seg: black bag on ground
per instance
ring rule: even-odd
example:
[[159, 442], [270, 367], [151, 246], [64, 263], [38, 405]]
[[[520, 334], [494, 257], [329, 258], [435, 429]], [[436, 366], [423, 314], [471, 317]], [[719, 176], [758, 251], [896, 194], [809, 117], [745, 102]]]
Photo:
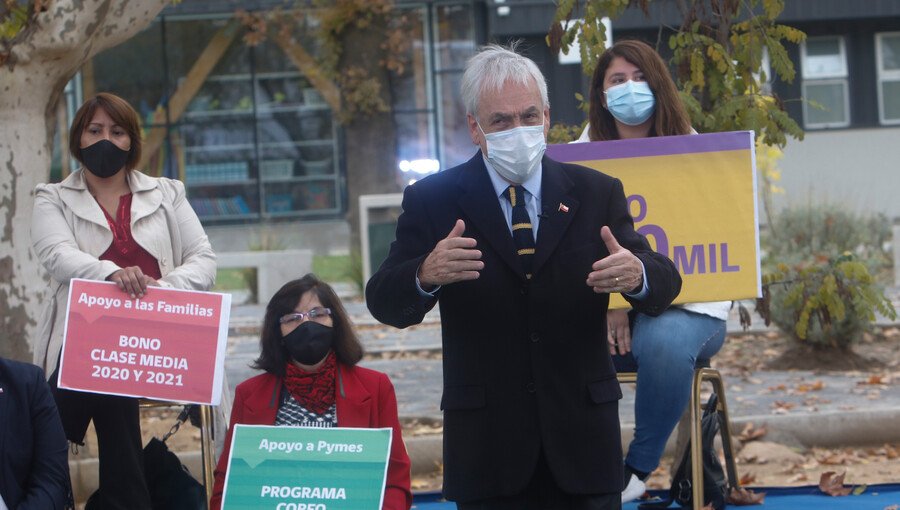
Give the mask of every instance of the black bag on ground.
[[[163, 439], [152, 438], [143, 449], [144, 475], [151, 499], [151, 507], [155, 510], [208, 510], [205, 487], [193, 477], [177, 456], [167, 448], [165, 440], [177, 431], [180, 425], [188, 418], [189, 406], [186, 406], [178, 418], [178, 422]], [[99, 488], [87, 500], [84, 510], [102, 510]]]
[[[717, 402], [717, 395], [712, 393], [707, 403], [701, 419], [701, 429], [704, 505], [710, 505], [716, 510], [722, 510], [726, 507], [727, 487], [727, 479], [722, 465], [715, 450], [714, 441], [720, 430], [720, 414], [716, 412]], [[666, 508], [674, 501], [684, 508], [692, 508], [693, 500], [692, 468], [691, 457], [691, 445], [689, 440], [686, 449], [679, 463], [674, 475], [668, 498], [662, 501], [639, 504], [639, 510]]]
[[155, 510], [165, 509], [170, 510], [207, 510], [206, 492], [202, 484], [197, 481], [174, 453], [169, 450], [164, 442], [156, 438], [152, 438], [144, 448], [144, 461], [145, 477], [151, 497], [152, 507]]

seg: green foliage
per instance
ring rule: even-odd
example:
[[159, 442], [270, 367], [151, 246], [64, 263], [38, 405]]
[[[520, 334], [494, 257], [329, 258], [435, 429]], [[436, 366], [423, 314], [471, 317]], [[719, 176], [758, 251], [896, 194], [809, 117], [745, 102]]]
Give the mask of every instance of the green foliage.
[[16, 41], [32, 24], [31, 22], [37, 14], [47, 9], [46, 1], [40, 0], [0, 0], [0, 65], [6, 64], [9, 60], [12, 46]]
[[547, 141], [548, 144], [558, 144], [567, 143], [578, 138], [583, 131], [587, 121], [586, 121], [580, 125], [568, 125], [560, 123], [552, 125], [548, 132]]
[[358, 291], [362, 294], [364, 290], [364, 285], [362, 267], [362, 261], [359, 250], [353, 250], [349, 255], [339, 255], [313, 256], [313, 272], [323, 280], [330, 283], [339, 282], [350, 282], [354, 284]]
[[222, 292], [234, 290], [242, 290], [246, 288], [246, 282], [243, 275], [242, 269], [238, 268], [218, 268], [217, 270], [215, 283], [213, 290], [218, 292]]
[[348, 270], [350, 263], [350, 255], [314, 255], [312, 270], [319, 278], [327, 282], [339, 282], [348, 281]]
[[347, 271], [346, 276], [347, 274], [348, 279], [354, 283], [360, 295], [363, 296], [365, 292], [365, 287], [366, 281], [364, 280], [362, 256], [358, 249], [353, 249], [350, 254], [350, 258], [348, 262]]
[[[795, 78], [795, 71], [783, 43], [798, 44], [806, 38], [804, 32], [775, 22], [784, 7], [784, 0], [687, 0], [678, 3], [682, 11], [682, 25], [669, 37], [668, 44], [674, 55], [672, 61], [675, 71], [675, 80], [695, 128], [702, 132], [753, 130], [765, 145], [784, 147], [789, 136], [802, 140], [804, 131], [785, 112], [782, 102], [763, 93], [761, 84], [770, 79], [761, 71], [763, 55], [767, 51], [773, 74], [790, 83]], [[559, 2], [554, 23], [547, 38], [551, 48], [566, 48], [576, 39], [581, 43], [583, 68], [586, 74], [591, 75], [604, 48], [606, 36], [602, 23], [603, 16], [615, 20], [626, 8], [637, 7], [648, 13], [649, 0], [566, 0]], [[584, 14], [581, 20], [571, 20], [574, 12]]]
[[29, 18], [29, 6], [26, 4], [15, 4], [8, 6], [0, 16], [0, 40], [7, 41], [15, 37], [26, 24]]
[[764, 292], [756, 310], [765, 318], [767, 325], [771, 321], [797, 341], [806, 342], [817, 348], [829, 348], [848, 349], [875, 320], [877, 312], [891, 319], [896, 319], [896, 312], [891, 302], [878, 287], [865, 265], [849, 252], [836, 258], [792, 266], [779, 264], [776, 270], [763, 277]]
[[818, 347], [847, 348], [874, 322], [876, 312], [892, 319], [896, 319], [896, 312], [877, 281], [876, 275], [888, 276], [891, 262], [890, 248], [890, 223], [883, 215], [862, 217], [833, 206], [810, 206], [783, 210], [774, 220], [764, 240], [766, 255], [764, 262], [763, 297], [757, 304], [757, 309], [767, 322], [772, 322], [795, 339]]

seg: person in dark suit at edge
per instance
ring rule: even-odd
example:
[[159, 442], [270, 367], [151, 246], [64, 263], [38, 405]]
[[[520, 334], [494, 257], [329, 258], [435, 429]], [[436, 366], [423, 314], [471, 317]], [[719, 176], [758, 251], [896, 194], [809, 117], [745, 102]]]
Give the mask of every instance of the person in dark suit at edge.
[[36, 366], [7, 359], [0, 357], [0, 510], [62, 510], [69, 500], [68, 446], [57, 408], [42, 370]]
[[592, 169], [557, 162], [544, 156], [550, 114], [545, 80], [535, 63], [510, 48], [490, 44], [468, 61], [461, 85], [471, 139], [481, 150], [467, 162], [406, 187], [396, 233], [387, 258], [367, 284], [366, 295], [369, 311], [381, 322], [401, 328], [417, 324], [436, 303], [440, 306], [443, 345], [444, 495], [461, 509], [620, 509], [624, 467], [617, 408], [621, 393], [607, 348], [606, 315], [610, 293], [622, 293], [633, 307], [651, 316], [663, 312], [680, 291], [681, 279], [671, 261], [653, 251], [645, 239], [635, 232], [621, 182]]

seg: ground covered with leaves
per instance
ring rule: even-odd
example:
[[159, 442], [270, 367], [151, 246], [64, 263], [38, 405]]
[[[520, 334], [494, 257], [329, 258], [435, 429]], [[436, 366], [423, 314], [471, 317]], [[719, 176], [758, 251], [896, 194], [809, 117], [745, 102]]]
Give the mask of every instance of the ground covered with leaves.
[[[900, 481], [900, 444], [888, 444], [834, 448], [804, 448], [795, 444], [783, 444], [768, 437], [766, 430], [752, 427], [733, 431], [740, 441], [736, 452], [741, 484], [748, 487], [814, 485], [821, 482], [837, 491], [858, 489], [867, 485]], [[861, 378], [880, 384], [900, 384], [900, 327], [877, 328], [854, 345], [852, 352], [830, 352], [812, 351], [796, 344], [777, 332], [746, 333], [730, 335], [722, 350], [714, 359], [714, 364], [730, 381], [749, 376], [763, 377], [766, 370], [787, 370], [842, 371], [858, 373]], [[158, 410], [144, 412], [143, 425], [145, 438], [163, 435], [174, 422], [177, 409], [172, 411]], [[404, 420], [404, 437], [436, 435], [442, 434], [441, 422], [426, 420]], [[199, 443], [199, 430], [188, 425], [170, 439], [169, 443], [174, 451], [197, 450]], [[673, 459], [667, 456], [647, 483], [650, 489], [664, 489], [669, 487]], [[413, 489], [417, 491], [440, 490], [442, 480], [439, 464], [433, 472], [413, 477]], [[432, 358], [440, 353], [425, 351], [403, 353], [404, 356]], [[93, 434], [89, 432], [87, 450], [94, 451]], [[844, 477], [839, 483], [835, 481], [842, 473]], [[833, 473], [822, 480], [823, 473]], [[800, 392], [804, 388], [790, 388]]]
[[[807, 448], [794, 444], [783, 444], [769, 439], [765, 429], [750, 426], [743, 430], [734, 430], [739, 442], [736, 450], [738, 471], [742, 487], [822, 485], [837, 493], [864, 489], [868, 485], [883, 483], [900, 482], [900, 444], [890, 444], [833, 448]], [[813, 351], [797, 344], [775, 331], [730, 335], [723, 348], [714, 359], [714, 365], [728, 379], [734, 380], [752, 375], [763, 377], [766, 370], [785, 370], [842, 371], [858, 373], [860, 378], [873, 385], [900, 384], [900, 327], [884, 327], [867, 334], [848, 352]], [[667, 455], [648, 481], [649, 489], [667, 489], [670, 483], [673, 458]], [[441, 485], [441, 474], [438, 470], [427, 475], [414, 476], [413, 490], [439, 490]], [[405, 432], [406, 436], [441, 433], [440, 423], [412, 421], [408, 423]], [[803, 391], [803, 388], [791, 388], [792, 391]], [[814, 392], [817, 388], [804, 388]]]

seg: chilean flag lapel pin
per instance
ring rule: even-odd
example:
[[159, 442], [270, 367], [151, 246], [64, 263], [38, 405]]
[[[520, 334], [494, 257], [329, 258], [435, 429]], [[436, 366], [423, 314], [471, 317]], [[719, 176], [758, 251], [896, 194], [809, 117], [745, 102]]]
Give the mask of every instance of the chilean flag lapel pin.
[[569, 207], [562, 203], [560, 203], [558, 209], [558, 211], [560, 211], [564, 213], [568, 213], [569, 211]]

